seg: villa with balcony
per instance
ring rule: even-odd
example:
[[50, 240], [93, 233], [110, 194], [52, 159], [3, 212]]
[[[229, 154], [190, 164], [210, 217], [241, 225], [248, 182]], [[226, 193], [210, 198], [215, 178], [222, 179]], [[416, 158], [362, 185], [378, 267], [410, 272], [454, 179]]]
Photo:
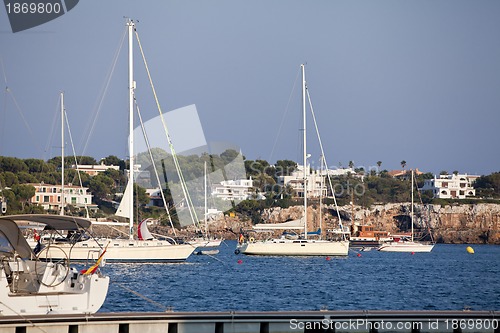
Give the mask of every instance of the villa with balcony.
[[[53, 210], [57, 211], [61, 210], [61, 203], [62, 185], [55, 185], [40, 183], [32, 183], [31, 185], [35, 187], [35, 195], [30, 200], [31, 203], [40, 205], [46, 210]], [[97, 205], [91, 203], [93, 195], [89, 192], [87, 187], [73, 186], [72, 184], [64, 185], [64, 201], [66, 205], [71, 205], [78, 208], [84, 208], [86, 207], [93, 210], [97, 209]]]
[[432, 191], [434, 198], [451, 199], [463, 199], [475, 196], [475, 190], [473, 186], [474, 181], [480, 176], [462, 174], [454, 174], [450, 175], [442, 175], [436, 176], [432, 179], [425, 180], [424, 185], [418, 191]]

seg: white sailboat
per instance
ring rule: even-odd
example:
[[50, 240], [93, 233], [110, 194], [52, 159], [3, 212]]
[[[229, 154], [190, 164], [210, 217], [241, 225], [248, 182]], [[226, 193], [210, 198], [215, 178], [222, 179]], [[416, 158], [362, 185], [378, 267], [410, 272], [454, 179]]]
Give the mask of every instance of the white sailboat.
[[212, 254], [218, 253], [218, 250], [212, 249], [219, 247], [224, 239], [220, 238], [216, 238], [211, 236], [209, 232], [208, 221], [208, 202], [207, 204], [208, 196], [207, 166], [206, 162], [205, 160], [204, 167], [204, 225], [203, 236], [195, 239], [189, 242], [189, 243], [197, 247], [195, 253], [200, 254], [208, 253]]
[[35, 254], [22, 234], [19, 226], [23, 224], [35, 224], [46, 229], [54, 229], [75, 231], [88, 228], [91, 224], [88, 220], [76, 217], [41, 214], [30, 214], [26, 215], [0, 216], [0, 311], [1, 315], [14, 316], [62, 314], [87, 314], [97, 312], [104, 302], [107, 294], [109, 283], [109, 277], [103, 275], [99, 270], [100, 256], [95, 264], [80, 271], [71, 266], [66, 253], [59, 259], [52, 258], [51, 253], [62, 253], [61, 249], [49, 244], [39, 252]]
[[[124, 217], [129, 219], [129, 237], [126, 239], [110, 239], [106, 238], [94, 239], [88, 239], [75, 242], [59, 242], [57, 245], [68, 253], [71, 260], [83, 261], [88, 259], [89, 250], [99, 253], [107, 248], [104, 259], [109, 262], [174, 262], [186, 260], [194, 251], [195, 247], [189, 244], [178, 244], [174, 239], [167, 237], [163, 239], [156, 239], [148, 232], [147, 240], [144, 238], [134, 239], [134, 177], [133, 166], [135, 165], [134, 150], [134, 92], [136, 84], [133, 77], [133, 32], [136, 24], [131, 20], [127, 21], [129, 44], [129, 62], [128, 66], [129, 72], [129, 156], [129, 161], [130, 169], [128, 182], [118, 209], [116, 215]], [[144, 235], [147, 228], [147, 222], [142, 225], [142, 231]]]
[[277, 224], [259, 224], [254, 226], [254, 229], [261, 230], [287, 230], [294, 229], [303, 230], [303, 238], [290, 239], [285, 237], [272, 239], [261, 241], [257, 241], [249, 237], [240, 240], [238, 247], [235, 252], [250, 255], [303, 256], [318, 256], [322, 255], [345, 256], [348, 254], [349, 246], [349, 241], [345, 239], [339, 240], [332, 240], [314, 239], [308, 238], [307, 215], [307, 172], [306, 131], [306, 92], [305, 65], [301, 64], [302, 80], [302, 98], [303, 128], [303, 159], [304, 171], [303, 169], [304, 193], [303, 216], [301, 219]]
[[412, 186], [411, 195], [411, 213], [410, 217], [411, 223], [411, 240], [392, 239], [393, 241], [385, 243], [378, 248], [378, 251], [387, 252], [411, 252], [409, 253], [418, 252], [431, 252], [435, 244], [429, 243], [419, 242], [414, 240], [414, 227], [413, 223], [414, 217], [414, 197], [413, 193], [414, 189], [414, 172], [415, 171], [411, 170], [411, 188]]

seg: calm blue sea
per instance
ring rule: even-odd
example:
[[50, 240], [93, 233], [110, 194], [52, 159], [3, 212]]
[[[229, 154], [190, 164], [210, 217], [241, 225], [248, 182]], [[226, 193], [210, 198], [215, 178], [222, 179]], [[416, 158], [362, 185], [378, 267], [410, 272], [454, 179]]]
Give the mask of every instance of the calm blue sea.
[[234, 255], [236, 241], [227, 241], [220, 246], [220, 253], [213, 257], [192, 255], [185, 263], [167, 264], [108, 264], [102, 269], [111, 279], [108, 296], [100, 312], [143, 311], [163, 311], [168, 308], [177, 311], [217, 311], [332, 310], [462, 310], [466, 308], [473, 310], [500, 310], [500, 246], [486, 245], [473, 245], [476, 254], [471, 255], [466, 252], [466, 245], [436, 245], [431, 253], [385, 253], [374, 251], [357, 253], [352, 250], [347, 258], [305, 257], [265, 257]]

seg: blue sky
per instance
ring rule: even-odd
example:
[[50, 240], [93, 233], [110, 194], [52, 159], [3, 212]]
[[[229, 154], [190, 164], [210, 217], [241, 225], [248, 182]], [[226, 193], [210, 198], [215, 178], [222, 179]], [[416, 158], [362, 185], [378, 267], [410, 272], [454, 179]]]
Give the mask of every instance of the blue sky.
[[[49, 159], [60, 154], [58, 100], [60, 90], [65, 91], [65, 102], [77, 154], [100, 158], [112, 155], [127, 158], [127, 83], [126, 42], [123, 46], [107, 88], [107, 78], [125, 30], [125, 16], [138, 20], [137, 28], [164, 112], [195, 104], [207, 141], [226, 141], [240, 147], [247, 159], [264, 159], [274, 162], [279, 159], [300, 160], [300, 83], [297, 79], [301, 63], [307, 62], [306, 72], [308, 85], [329, 165], [346, 166], [352, 160], [358, 166], [371, 167], [381, 160], [383, 169], [398, 169], [403, 159], [409, 167], [434, 173], [458, 171], [471, 174], [487, 174], [500, 170], [499, 138], [500, 110], [500, 2], [483, 0], [389, 1], [280, 0], [270, 1], [212, 0], [147, 1], [85, 0], [63, 16], [45, 24], [22, 32], [12, 34], [4, 7], [0, 9], [0, 38], [1, 78], [4, 89], [0, 98], [0, 155]], [[137, 97], [146, 120], [157, 116], [153, 100], [140, 58], [136, 52]], [[308, 127], [310, 135], [312, 161], [320, 159], [312, 127]]]

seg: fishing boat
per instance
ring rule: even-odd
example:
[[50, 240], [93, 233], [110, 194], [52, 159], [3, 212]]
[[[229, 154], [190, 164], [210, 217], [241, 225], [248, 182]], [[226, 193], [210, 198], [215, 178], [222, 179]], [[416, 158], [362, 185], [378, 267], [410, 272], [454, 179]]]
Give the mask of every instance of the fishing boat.
[[307, 208], [307, 161], [308, 156], [306, 149], [306, 92], [305, 65], [301, 64], [302, 82], [302, 105], [303, 127], [303, 162], [304, 167], [303, 174], [304, 189], [303, 214], [302, 218], [296, 220], [274, 224], [258, 224], [252, 227], [256, 230], [265, 230], [269, 231], [282, 230], [303, 230], [303, 234], [298, 237], [287, 237], [284, 235], [279, 238], [273, 238], [265, 240], [256, 240], [252, 237], [245, 237], [241, 234], [239, 242], [235, 252], [250, 255], [291, 256], [319, 256], [323, 255], [344, 256], [348, 255], [349, 245], [349, 241], [344, 237], [339, 240], [328, 240], [319, 238], [312, 238], [308, 237]]
[[392, 241], [394, 238], [387, 231], [383, 231], [375, 230], [373, 226], [365, 225], [356, 225], [352, 224], [353, 230], [350, 237], [350, 244], [351, 248], [377, 248], [386, 242]]
[[[135, 238], [134, 231], [134, 167], [135, 163], [134, 148], [134, 93], [136, 86], [133, 74], [133, 33], [135, 29], [135, 21], [127, 20], [129, 51], [128, 64], [129, 78], [128, 82], [129, 90], [129, 162], [130, 168], [128, 176], [128, 182], [116, 214], [129, 220], [128, 238], [95, 238], [86, 236], [72, 237], [66, 239], [63, 237], [53, 238], [53, 242], [68, 253], [71, 260], [83, 261], [87, 259], [89, 250], [97, 253], [107, 247], [104, 261], [111, 262], [172, 262], [185, 261], [193, 252], [195, 248], [192, 244], [179, 244], [175, 239], [168, 237], [156, 238], [152, 236], [147, 229], [147, 220], [143, 221], [137, 228], [141, 231]], [[57, 256], [55, 252], [50, 255]]]
[[387, 252], [431, 252], [435, 244], [432, 243], [415, 241], [414, 238], [414, 192], [414, 172], [415, 171], [411, 170], [411, 211], [410, 215], [411, 229], [411, 233], [409, 238], [405, 237], [401, 238], [395, 236], [392, 241], [382, 244], [378, 249], [378, 251]]
[[[92, 224], [87, 220], [82, 218], [54, 215], [33, 214], [29, 215], [0, 216], [0, 314], [16, 316], [62, 314], [87, 314], [97, 312], [104, 302], [107, 294], [109, 283], [109, 277], [103, 275], [99, 268], [102, 258], [102, 251], [97, 257], [97, 262], [88, 261], [89, 268], [78, 270], [70, 265], [69, 254], [62, 249], [48, 244], [36, 254], [29, 245], [22, 233], [19, 225], [28, 223], [37, 225], [47, 230], [64, 230], [73, 231], [86, 229]], [[57, 251], [62, 254], [60, 259], [51, 258], [50, 253]], [[88, 252], [86, 257], [91, 257]]]

